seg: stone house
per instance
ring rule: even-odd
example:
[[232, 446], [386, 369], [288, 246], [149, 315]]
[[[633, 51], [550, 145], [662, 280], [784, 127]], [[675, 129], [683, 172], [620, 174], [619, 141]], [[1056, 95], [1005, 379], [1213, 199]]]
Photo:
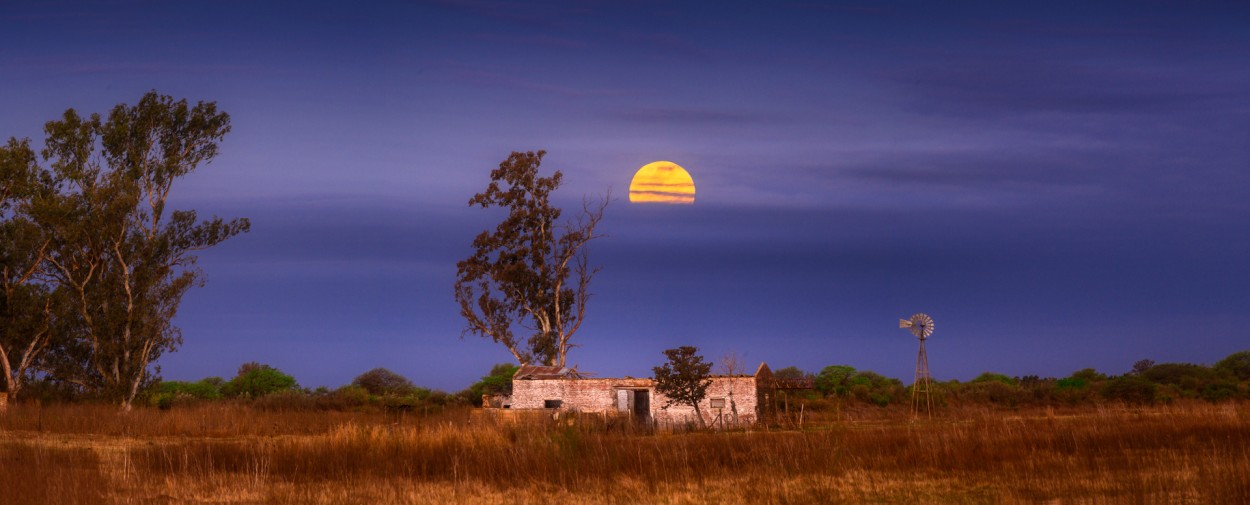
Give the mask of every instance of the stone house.
[[[695, 410], [690, 405], [674, 404], [665, 408], [669, 398], [655, 391], [655, 380], [647, 378], [586, 378], [567, 368], [547, 366], [524, 365], [513, 375], [512, 395], [487, 401], [487, 407], [527, 410], [548, 409], [557, 412], [573, 412], [599, 414], [607, 416], [628, 416], [642, 422], [664, 425], [695, 423]], [[709, 426], [734, 426], [755, 423], [770, 416], [774, 395], [772, 372], [766, 364], [761, 363], [754, 375], [714, 376], [700, 408]]]

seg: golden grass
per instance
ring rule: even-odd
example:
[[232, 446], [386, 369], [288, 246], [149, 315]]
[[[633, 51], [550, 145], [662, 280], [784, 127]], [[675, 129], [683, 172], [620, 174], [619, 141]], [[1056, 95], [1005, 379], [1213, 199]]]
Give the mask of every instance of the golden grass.
[[745, 503], [1250, 503], [1250, 404], [1209, 405], [1196, 403], [1139, 409], [1093, 408], [1058, 413], [1044, 411], [1017, 413], [971, 408], [914, 424], [898, 411], [875, 412], [872, 416], [843, 413], [805, 423], [806, 430], [756, 430], [719, 433], [649, 433], [586, 417], [570, 423], [502, 423], [461, 411], [430, 417], [358, 413], [255, 411], [243, 405], [215, 404], [168, 411], [140, 410], [124, 416], [103, 407], [73, 406], [42, 409], [19, 405], [0, 417], [0, 487], [4, 503], [264, 503], [268, 504], [341, 503], [661, 503], [682, 504]]

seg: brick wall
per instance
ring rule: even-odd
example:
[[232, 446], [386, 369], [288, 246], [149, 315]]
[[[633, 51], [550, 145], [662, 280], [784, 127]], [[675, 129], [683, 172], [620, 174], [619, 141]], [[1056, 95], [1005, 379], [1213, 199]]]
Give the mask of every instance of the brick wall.
[[[592, 379], [560, 379], [514, 380], [511, 409], [542, 409], [552, 400], [561, 402], [558, 410], [591, 413], [629, 415], [628, 407], [622, 411], [622, 391], [647, 390], [649, 397], [649, 417], [659, 423], [696, 423], [694, 408], [677, 404], [664, 408], [668, 398], [655, 392], [654, 381], [650, 379], [620, 378], [596, 378]], [[738, 424], [753, 424], [758, 419], [756, 378], [752, 376], [714, 377], [700, 408], [708, 424], [716, 422], [718, 414], [726, 426], [734, 422], [733, 411], [736, 406]]]

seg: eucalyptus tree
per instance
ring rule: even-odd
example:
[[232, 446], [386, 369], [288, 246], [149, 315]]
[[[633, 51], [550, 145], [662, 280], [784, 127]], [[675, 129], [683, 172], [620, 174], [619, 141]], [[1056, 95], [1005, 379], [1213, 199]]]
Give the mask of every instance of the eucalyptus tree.
[[581, 211], [575, 218], [561, 222], [562, 210], [550, 204], [549, 195], [562, 183], [562, 172], [556, 171], [551, 177], [539, 177], [538, 170], [546, 152], [514, 152], [490, 174], [491, 181], [486, 190], [469, 199], [469, 206], [505, 208], [509, 212], [493, 231], [483, 231], [473, 241], [473, 255], [458, 263], [454, 295], [467, 324], [463, 334], [474, 334], [504, 345], [519, 363], [565, 366], [572, 339], [584, 319], [586, 304], [590, 297], [589, 283], [598, 269], [589, 267], [586, 245], [600, 236], [596, 231], [608, 202], [609, 196], [594, 202], [584, 199]]
[[70, 295], [79, 338], [59, 351], [60, 377], [118, 400], [127, 411], [143, 384], [154, 377], [149, 368], [164, 352], [175, 350], [181, 343], [180, 331], [172, 322], [185, 292], [204, 281], [193, 254], [250, 229], [248, 219], [223, 220], [217, 216], [200, 222], [195, 211], [166, 209], [173, 182], [212, 161], [218, 152], [218, 144], [231, 127], [228, 114], [218, 111], [214, 101], [191, 104], [149, 91], [134, 105], [119, 104], [104, 118], [95, 113], [85, 118], [72, 109], [45, 125], [46, 141], [42, 156], [49, 165], [54, 192], [34, 205], [31, 214], [50, 239], [46, 257], [49, 275]]
[[11, 139], [0, 150], [0, 372], [3, 376], [4, 392], [11, 401], [22, 389], [24, 380], [33, 370], [53, 339], [53, 287], [44, 282], [45, 258], [48, 246], [46, 234], [28, 217], [31, 201], [37, 197], [41, 182], [35, 154], [28, 141]]

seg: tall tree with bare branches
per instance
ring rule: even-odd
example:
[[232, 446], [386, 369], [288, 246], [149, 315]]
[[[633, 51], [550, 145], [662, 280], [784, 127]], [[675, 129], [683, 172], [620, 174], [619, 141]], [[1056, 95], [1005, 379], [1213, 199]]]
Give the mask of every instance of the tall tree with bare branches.
[[491, 173], [491, 181], [486, 190], [469, 199], [469, 206], [504, 208], [509, 212], [494, 230], [484, 231], [473, 240], [473, 255], [458, 263], [455, 296], [467, 325], [463, 333], [477, 335], [503, 344], [520, 364], [541, 364], [565, 366], [572, 339], [584, 319], [586, 304], [590, 297], [589, 284], [597, 269], [589, 266], [586, 245], [602, 235], [595, 233], [608, 202], [608, 196], [595, 201], [583, 200], [581, 212], [572, 220], [560, 221], [562, 210], [550, 204], [549, 195], [562, 183], [562, 172], [556, 171], [551, 177], [540, 177], [537, 173], [546, 151], [514, 152]]

